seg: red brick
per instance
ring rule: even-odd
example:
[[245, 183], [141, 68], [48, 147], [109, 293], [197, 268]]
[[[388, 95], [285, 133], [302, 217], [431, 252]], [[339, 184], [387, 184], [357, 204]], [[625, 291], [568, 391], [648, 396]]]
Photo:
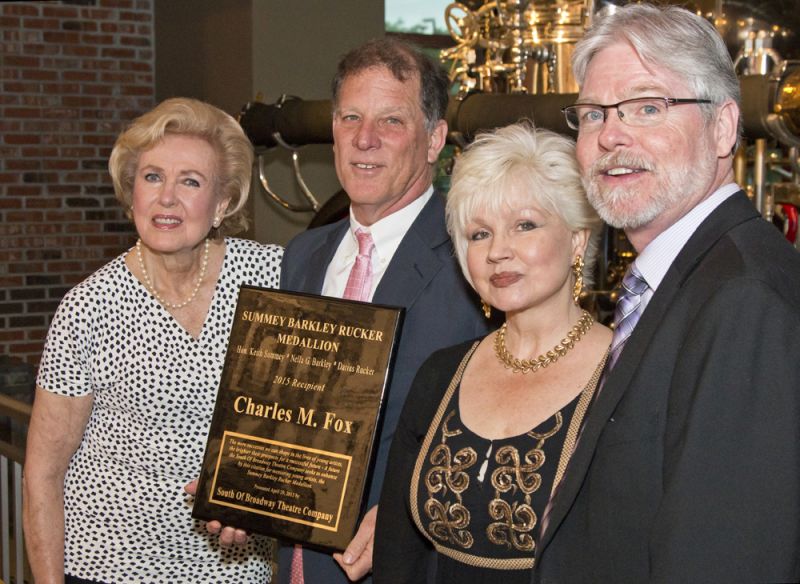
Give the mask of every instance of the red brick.
[[53, 43], [74, 44], [78, 44], [80, 41], [80, 34], [73, 31], [61, 31], [45, 30], [43, 33], [43, 38], [45, 42]]
[[42, 167], [42, 161], [35, 159], [12, 159], [5, 162], [7, 170], [34, 170], [38, 169]]
[[19, 28], [21, 24], [21, 21], [19, 17], [11, 16], [0, 16], [0, 27], [6, 28]]
[[152, 95], [155, 89], [151, 86], [140, 85], [140, 86], [127, 85], [122, 88], [123, 93], [127, 95], [136, 95], [140, 96], [145, 95]]
[[27, 40], [24, 49], [25, 53], [29, 54], [48, 55], [55, 55], [59, 53], [61, 48], [58, 44], [42, 44], [40, 38], [32, 38]]
[[22, 128], [22, 124], [19, 120], [4, 118], [0, 118], [0, 134], [10, 132], [19, 132]]
[[100, 21], [112, 19], [114, 16], [114, 11], [109, 9], [101, 8], [102, 9], [92, 8], [83, 8], [81, 16], [84, 18]]
[[29, 3], [10, 3], [2, 6], [2, 11], [4, 15], [31, 16], [39, 16], [38, 3], [27, 2]]
[[134, 2], [131, 0], [104, 0], [103, 5], [105, 7], [117, 8], [126, 9], [130, 9], [134, 7]]
[[20, 276], [0, 276], [0, 287], [19, 287], [24, 285], [24, 278]]
[[54, 95], [23, 95], [21, 99], [22, 104], [28, 106], [43, 106], [49, 108], [56, 107], [60, 101], [59, 97]]
[[21, 78], [27, 80], [33, 80], [54, 81], [58, 79], [58, 72], [53, 70], [37, 69], [23, 69], [21, 72]]
[[113, 35], [109, 34], [101, 34], [85, 33], [81, 35], [81, 42], [86, 44], [99, 45], [113, 45], [115, 40]]
[[36, 93], [41, 92], [42, 85], [40, 83], [30, 82], [8, 81], [3, 84], [3, 91], [15, 93]]
[[58, 56], [46, 56], [41, 59], [41, 66], [44, 68], [56, 69], [63, 73], [64, 69], [79, 69], [82, 63], [79, 58]]
[[[99, 49], [93, 46], [75, 45], [63, 45], [61, 49], [62, 54], [83, 57], [96, 57], [99, 53]], [[84, 62], [84, 67], [92, 67], [85, 62]]]
[[42, 108], [22, 107], [6, 107], [3, 112], [5, 118], [39, 118], [42, 112]]
[[84, 82], [95, 81], [97, 78], [97, 73], [90, 71], [62, 71], [62, 78], [66, 81], [80, 81]]
[[28, 29], [58, 30], [59, 26], [59, 20], [54, 18], [23, 18], [23, 28]]
[[83, 94], [92, 95], [111, 95], [114, 93], [115, 87], [112, 85], [96, 84], [83, 84], [81, 89]]
[[100, 30], [104, 32], [113, 33], [132, 34], [136, 32], [137, 25], [130, 23], [126, 23], [116, 22], [110, 21], [112, 22], [104, 22], [100, 23]]
[[85, 158], [94, 157], [96, 152], [96, 148], [90, 147], [84, 147], [72, 146], [70, 147], [65, 147], [60, 150], [60, 156], [64, 157]]
[[74, 6], [44, 5], [42, 12], [43, 17], [53, 17], [65, 19], [71, 19], [78, 18], [79, 14], [78, 8]]
[[[40, 353], [43, 349], [43, 342], [36, 342], [34, 343], [15, 343], [11, 346], [16, 354], [25, 353], [31, 354], [36, 353]], [[33, 317], [13, 317], [10, 319], [10, 325], [15, 327], [15, 323], [32, 323], [41, 321], [44, 326], [44, 322], [41, 316], [35, 316]], [[29, 327], [33, 324], [16, 324], [19, 326]]]
[[7, 80], [16, 80], [20, 79], [22, 71], [25, 70], [6, 68], [2, 68], [0, 71], [0, 79]]
[[7, 196], [36, 196], [41, 194], [42, 190], [41, 186], [25, 185], [9, 185], [7, 188]]
[[119, 69], [122, 70], [144, 71], [151, 72], [153, 69], [152, 64], [148, 62], [137, 61], [123, 61], [119, 63]]
[[119, 84], [120, 83], [136, 83], [136, 75], [132, 73], [118, 72], [114, 72], [102, 72], [100, 78], [102, 82]]
[[56, 148], [46, 146], [39, 146], [37, 147], [22, 147], [22, 156], [27, 157], [56, 157], [58, 152]]
[[78, 161], [74, 160], [64, 159], [55, 159], [51, 160], [43, 160], [43, 166], [45, 169], [56, 170], [74, 170], [78, 168]]
[[21, 264], [19, 263], [12, 263], [8, 265], [9, 270], [9, 274], [25, 274], [43, 272], [44, 270], [44, 263], [40, 262], [26, 262]]
[[20, 341], [24, 340], [26, 334], [24, 330], [20, 329], [13, 330], [0, 330], [0, 342]]
[[33, 198], [26, 200], [26, 208], [55, 208], [60, 207], [61, 203], [58, 199], [48, 197], [42, 198]]
[[46, 338], [47, 330], [43, 328], [38, 329], [28, 329], [25, 333], [25, 338], [32, 341], [35, 340], [42, 340], [42, 341]]
[[[44, 219], [49, 222], [78, 222], [82, 220], [82, 213], [79, 211], [46, 211]], [[77, 223], [76, 225], [69, 227], [70, 231], [85, 224], [83, 223]]]
[[4, 142], [7, 144], [37, 144], [41, 141], [39, 136], [35, 135], [8, 134], [4, 136]]
[[102, 48], [101, 53], [101, 57], [105, 58], [122, 59], [132, 59], [136, 57], [136, 53], [134, 49], [112, 48]]
[[[96, 97], [86, 96], [77, 96], [64, 96], [62, 100], [62, 105], [69, 107], [92, 107], [96, 106], [98, 101]], [[73, 109], [75, 117], [78, 117], [78, 111]]]
[[62, 22], [61, 27], [64, 30], [68, 30], [88, 32], [96, 32], [98, 29], [98, 23], [90, 20], [67, 20]]
[[150, 38], [138, 36], [120, 36], [120, 44], [127, 46], [148, 47], [152, 47], [152, 41]]
[[70, 94], [77, 94], [80, 90], [80, 83], [42, 83], [42, 89], [43, 93], [60, 96]]
[[14, 55], [6, 55], [4, 59], [4, 65], [16, 67], [39, 67], [41, 62], [39, 58], [34, 56]]
[[21, 208], [22, 204], [21, 199], [15, 198], [4, 197], [0, 197], [0, 209], [14, 209]]

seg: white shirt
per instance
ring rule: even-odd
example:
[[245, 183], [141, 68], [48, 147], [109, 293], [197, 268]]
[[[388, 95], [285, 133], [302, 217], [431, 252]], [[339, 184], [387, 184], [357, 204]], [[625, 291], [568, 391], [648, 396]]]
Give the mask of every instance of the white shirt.
[[644, 309], [663, 279], [672, 263], [693, 234], [704, 220], [722, 203], [741, 189], [736, 183], [729, 183], [720, 187], [710, 196], [697, 205], [675, 223], [655, 238], [638, 256], [634, 262], [650, 288], [642, 296], [642, 311]]
[[401, 209], [381, 219], [369, 227], [362, 226], [355, 218], [351, 207], [350, 214], [350, 228], [341, 241], [325, 274], [322, 295], [342, 298], [349, 275], [358, 253], [358, 243], [354, 232], [360, 228], [371, 233], [375, 247], [371, 255], [373, 275], [372, 288], [369, 296], [371, 300], [392, 258], [408, 230], [434, 193], [432, 185], [425, 193]]

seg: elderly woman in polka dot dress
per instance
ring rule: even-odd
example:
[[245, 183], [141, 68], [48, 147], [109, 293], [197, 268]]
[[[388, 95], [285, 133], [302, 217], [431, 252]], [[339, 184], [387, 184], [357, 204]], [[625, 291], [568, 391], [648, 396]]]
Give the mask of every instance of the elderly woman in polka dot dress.
[[271, 575], [270, 540], [252, 536], [244, 546], [227, 547], [190, 516], [191, 509], [182, 487], [199, 472], [239, 287], [243, 284], [277, 288], [282, 248], [229, 237], [246, 226], [242, 210], [250, 189], [252, 147], [235, 120], [217, 108], [195, 100], [169, 99], [138, 119], [117, 140], [109, 164], [115, 190], [140, 235], [136, 245], [94, 273], [65, 296], [52, 322], [41, 364], [28, 440], [24, 482], [24, 521], [29, 557], [37, 583], [210, 582], [219, 583], [268, 582]]

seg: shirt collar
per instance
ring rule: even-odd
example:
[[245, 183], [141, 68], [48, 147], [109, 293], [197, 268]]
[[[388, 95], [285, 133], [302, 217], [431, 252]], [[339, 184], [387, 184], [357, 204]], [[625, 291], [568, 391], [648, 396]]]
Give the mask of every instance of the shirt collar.
[[671, 226], [655, 238], [637, 257], [635, 261], [636, 265], [652, 290], [656, 290], [676, 257], [702, 222], [723, 202], [741, 189], [736, 183], [729, 183], [722, 186], [692, 209]]
[[369, 231], [375, 245], [374, 253], [377, 259], [392, 255], [416, 218], [433, 195], [434, 190], [431, 185], [422, 195], [401, 209], [385, 217], [368, 227], [361, 225], [355, 218], [351, 208], [350, 213], [350, 236], [357, 247], [357, 241], [355, 235], [355, 231], [360, 228]]

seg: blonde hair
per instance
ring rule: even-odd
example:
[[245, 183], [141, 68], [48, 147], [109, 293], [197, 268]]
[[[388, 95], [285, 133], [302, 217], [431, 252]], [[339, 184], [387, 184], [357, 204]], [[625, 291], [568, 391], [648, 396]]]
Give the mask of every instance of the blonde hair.
[[511, 184], [525, 186], [524, 191], [536, 205], [561, 218], [571, 231], [590, 230], [590, 235], [584, 257], [584, 281], [590, 285], [602, 222], [586, 198], [575, 156], [575, 144], [571, 139], [547, 130], [535, 129], [530, 122], [521, 122], [488, 132], [479, 134], [456, 161], [447, 200], [446, 213], [448, 230], [454, 243], [455, 251], [465, 277], [472, 284], [467, 267], [467, 256], [468, 235], [465, 228], [479, 211], [495, 213], [511, 203], [508, 198]]
[[215, 174], [215, 191], [220, 198], [230, 200], [222, 222], [214, 235], [219, 236], [236, 233], [246, 229], [248, 223], [244, 208], [249, 195], [253, 161], [252, 145], [235, 119], [216, 107], [204, 102], [189, 98], [171, 98], [162, 102], [153, 109], [136, 119], [116, 140], [109, 162], [109, 168], [116, 196], [130, 218], [135, 174], [141, 153], [153, 147], [167, 135], [187, 135], [204, 139], [211, 145], [218, 157], [218, 167]]

